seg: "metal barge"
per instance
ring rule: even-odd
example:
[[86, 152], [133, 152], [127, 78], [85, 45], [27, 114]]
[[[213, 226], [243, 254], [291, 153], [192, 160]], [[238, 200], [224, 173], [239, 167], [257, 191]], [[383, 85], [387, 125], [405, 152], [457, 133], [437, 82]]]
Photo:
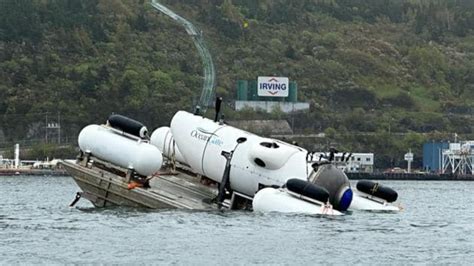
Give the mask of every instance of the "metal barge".
[[145, 180], [135, 179], [132, 172], [92, 157], [86, 156], [85, 158], [81, 158], [76, 162], [72, 162], [62, 161], [61, 164], [67, 172], [71, 175], [82, 191], [77, 194], [72, 206], [82, 197], [87, 199], [92, 202], [95, 207], [121, 206], [138, 207], [157, 209], [185, 209], [202, 210], [217, 209], [217, 205], [212, 200], [217, 196], [217, 188], [201, 184], [199, 177], [182, 170], [169, 171], [149, 177]]

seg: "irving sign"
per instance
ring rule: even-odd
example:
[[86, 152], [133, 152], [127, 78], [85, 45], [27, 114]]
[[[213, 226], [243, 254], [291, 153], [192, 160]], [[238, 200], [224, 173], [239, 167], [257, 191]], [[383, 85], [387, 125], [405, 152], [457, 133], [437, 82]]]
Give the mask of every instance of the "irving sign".
[[289, 79], [286, 77], [258, 77], [258, 87], [257, 92], [258, 90], [258, 96], [275, 97], [288, 97], [289, 93]]

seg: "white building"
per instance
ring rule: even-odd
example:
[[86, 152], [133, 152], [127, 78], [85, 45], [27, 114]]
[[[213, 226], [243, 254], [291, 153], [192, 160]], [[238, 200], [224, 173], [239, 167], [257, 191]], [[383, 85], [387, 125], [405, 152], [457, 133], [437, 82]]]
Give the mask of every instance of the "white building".
[[[334, 162], [337, 167], [345, 172], [358, 173], [372, 173], [374, 166], [374, 153], [336, 153], [335, 155]], [[321, 154], [327, 157], [330, 153], [316, 152], [314, 156], [313, 155], [313, 160], [317, 160]], [[346, 157], [350, 156], [349, 159]]]

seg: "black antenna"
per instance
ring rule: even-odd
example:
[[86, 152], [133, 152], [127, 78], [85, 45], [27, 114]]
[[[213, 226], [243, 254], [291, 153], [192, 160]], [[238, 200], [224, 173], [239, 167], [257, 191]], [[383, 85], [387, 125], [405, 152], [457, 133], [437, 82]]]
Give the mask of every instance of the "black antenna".
[[215, 107], [215, 117], [214, 122], [217, 122], [219, 118], [220, 108], [221, 110], [222, 97], [218, 97], [216, 98]]

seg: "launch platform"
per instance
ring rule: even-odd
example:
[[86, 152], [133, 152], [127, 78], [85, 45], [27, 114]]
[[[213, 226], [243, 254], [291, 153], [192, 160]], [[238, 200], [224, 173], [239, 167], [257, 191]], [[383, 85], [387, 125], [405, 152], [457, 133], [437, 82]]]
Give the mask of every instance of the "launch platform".
[[199, 177], [181, 170], [163, 172], [147, 178], [145, 186], [135, 181], [133, 177], [129, 176], [126, 169], [122, 169], [109, 163], [101, 161], [96, 158], [89, 158], [91, 159], [74, 162], [70, 162], [62, 161], [61, 164], [67, 172], [71, 175], [82, 191], [78, 193], [76, 199], [83, 197], [92, 202], [94, 206], [99, 207], [118, 206], [139, 207], [155, 209], [184, 209], [203, 210], [216, 209], [217, 205], [211, 202], [217, 196], [217, 188], [201, 184]]

